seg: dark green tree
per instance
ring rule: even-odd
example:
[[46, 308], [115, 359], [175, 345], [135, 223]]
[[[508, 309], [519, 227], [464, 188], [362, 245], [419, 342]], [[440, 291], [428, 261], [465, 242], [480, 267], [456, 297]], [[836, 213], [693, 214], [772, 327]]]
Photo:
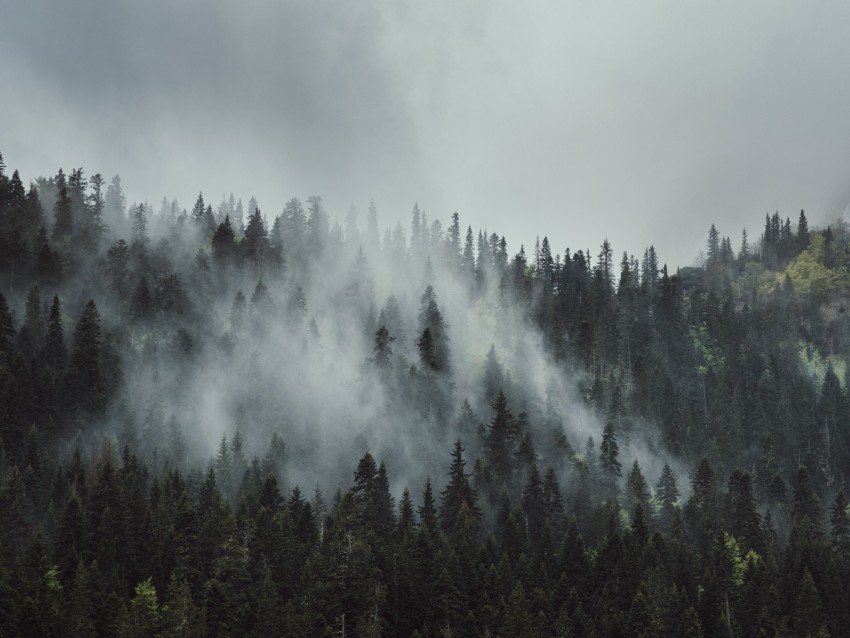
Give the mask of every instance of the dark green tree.
[[477, 492], [470, 482], [470, 475], [465, 472], [466, 463], [463, 456], [464, 448], [459, 438], [455, 443], [452, 455], [452, 461], [449, 471], [449, 482], [441, 493], [441, 502], [439, 514], [441, 527], [448, 536], [453, 537], [457, 531], [460, 519], [460, 511], [464, 507], [472, 525], [477, 525], [480, 515], [480, 510], [477, 503], [478, 496]]
[[100, 413], [106, 405], [105, 382], [102, 372], [102, 341], [100, 316], [94, 301], [90, 300], [86, 305], [75, 329], [67, 382], [68, 386], [71, 391], [71, 402], [92, 415]]
[[600, 464], [601, 484], [605, 498], [611, 501], [615, 501], [619, 494], [619, 484], [622, 474], [622, 466], [619, 460], [619, 448], [613, 423], [610, 421], [606, 423], [603, 432], [602, 441], [600, 445]]
[[674, 474], [668, 463], [665, 463], [656, 485], [656, 497], [658, 501], [660, 509], [660, 522], [667, 528], [672, 521], [674, 509], [679, 497], [679, 492]]
[[850, 564], [850, 510], [842, 489], [836, 496], [830, 511], [830, 522], [831, 540], [833, 551], [836, 557], [846, 565]]
[[66, 361], [66, 350], [59, 297], [54, 295], [47, 320], [47, 332], [44, 346], [43, 359], [46, 365], [56, 372], [61, 372], [64, 368]]
[[0, 356], [7, 366], [10, 364], [13, 352], [15, 331], [11, 313], [6, 300], [1, 291], [0, 294]]
[[230, 221], [229, 215], [227, 215], [222, 223], [219, 224], [212, 238], [212, 256], [217, 268], [225, 270], [233, 265], [237, 254], [237, 245], [235, 239], [235, 234]]
[[74, 227], [72, 204], [65, 178], [61, 168], [60, 168], [56, 178], [57, 193], [58, 193], [54, 209], [54, 221], [51, 238], [55, 241], [62, 241], [73, 233]]
[[493, 414], [485, 435], [485, 454], [496, 481], [503, 482], [508, 486], [512, 486], [512, 466], [514, 449], [519, 432], [517, 421], [509, 408], [507, 398], [501, 389], [492, 405]]
[[637, 459], [636, 458], [626, 478], [626, 504], [630, 513], [633, 515], [638, 505], [643, 509], [644, 513], [648, 512], [649, 502], [649, 490], [648, 485], [644, 477]]
[[249, 217], [244, 236], [239, 245], [246, 266], [251, 274], [258, 278], [263, 274], [269, 251], [269, 242], [268, 233], [259, 209], [257, 207]]
[[417, 510], [422, 527], [432, 532], [436, 532], [437, 528], [437, 512], [432, 488], [430, 478], [426, 478], [423, 490], [423, 503]]

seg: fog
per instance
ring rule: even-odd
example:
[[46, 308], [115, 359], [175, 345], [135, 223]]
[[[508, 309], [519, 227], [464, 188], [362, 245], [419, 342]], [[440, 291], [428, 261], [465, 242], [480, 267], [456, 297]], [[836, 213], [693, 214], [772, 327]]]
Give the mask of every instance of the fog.
[[848, 204], [850, 90], [844, 62], [850, 55], [844, 29], [850, 8], [834, 5], [805, 6], [787, 2], [717, 3], [700, 7], [652, 3], [635, 6], [540, 2], [520, 6], [512, 3], [313, 2], [106, 2], [94, 0], [65, 4], [37, 1], [6, 4], [0, 29], [0, 83], [10, 91], [0, 103], [0, 147], [26, 175], [52, 174], [58, 165], [80, 164], [95, 172], [122, 174], [131, 201], [168, 195], [189, 206], [200, 189], [216, 198], [224, 186], [275, 208], [295, 194], [322, 193], [328, 211], [341, 218], [352, 203], [364, 211], [373, 196], [388, 226], [405, 220], [414, 200], [434, 218], [445, 220], [456, 210], [475, 228], [496, 228], [510, 238], [512, 251], [546, 233], [557, 250], [594, 247], [606, 235], [617, 250], [636, 251], [652, 242], [672, 268], [691, 264], [713, 222], [736, 242], [745, 225], [754, 238], [767, 211], [793, 217], [803, 207], [813, 223], [824, 225]]
[[[103, 416], [78, 421], [65, 438], [66, 454], [78, 447], [95, 454], [104, 439], [141, 450], [155, 467], [173, 466], [196, 472], [217, 456], [223, 436], [231, 447], [238, 431], [246, 461], [269, 457], [272, 437], [279, 436], [286, 446], [285, 460], [276, 466], [281, 488], [310, 491], [318, 484], [325, 494], [349, 487], [354, 466], [366, 451], [385, 463], [397, 498], [405, 487], [417, 495], [428, 476], [439, 491], [446, 481], [452, 445], [460, 438], [466, 449], [467, 472], [484, 456], [485, 430], [492, 418], [495, 394], [504, 389], [511, 411], [522, 423], [518, 436], [530, 435], [540, 468], [555, 467], [569, 494], [576, 486], [576, 469], [589, 437], [600, 442], [604, 416], [595, 414], [586, 398], [593, 380], [572, 358], [555, 362], [553, 349], [531, 320], [528, 306], [506, 295], [507, 261], [499, 265], [487, 242], [471, 252], [477, 265], [466, 262], [451, 240], [457, 230], [459, 249], [465, 243], [462, 217], [455, 229], [414, 209], [407, 226], [383, 227], [381, 213], [372, 206], [365, 216], [352, 209], [345, 220], [330, 218], [319, 197], [303, 202], [292, 199], [276, 213], [262, 206], [252, 221], [253, 202], [245, 206], [247, 229], [234, 224], [245, 248], [254, 223], [264, 246], [255, 259], [245, 255], [241, 265], [221, 254], [201, 223], [166, 201], [158, 209], [132, 204], [128, 210], [107, 208], [109, 227], [104, 245], [114, 247], [130, 225], [129, 278], [123, 292], [97, 286], [98, 277], [88, 267], [113, 272], [113, 256], [91, 263], [61, 287], [67, 332], [89, 298], [95, 298], [103, 320], [104, 344], [120, 359], [121, 381]], [[619, 434], [624, 469], [637, 457], [652, 484], [665, 463], [671, 463], [684, 485], [688, 470], [661, 446], [655, 424], [637, 424]], [[434, 327], [435, 353], [446, 360], [429, 370], [418, 343], [426, 326]], [[392, 354], [379, 363], [376, 332], [387, 326]], [[139, 298], [143, 279], [157, 300], [149, 310]], [[232, 212], [224, 200], [214, 221], [220, 224]], [[428, 317], [430, 297], [441, 317], [436, 326]], [[49, 185], [43, 188], [42, 199], [48, 207], [53, 196]], [[146, 233], [138, 234], [139, 213], [144, 213]], [[169, 294], [174, 303], [162, 305]]]

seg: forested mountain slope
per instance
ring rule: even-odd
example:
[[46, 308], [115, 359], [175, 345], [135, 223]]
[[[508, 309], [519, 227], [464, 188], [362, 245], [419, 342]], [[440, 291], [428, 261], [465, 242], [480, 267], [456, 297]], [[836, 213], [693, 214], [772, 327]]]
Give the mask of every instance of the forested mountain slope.
[[606, 240], [597, 251], [565, 248], [559, 255], [545, 236], [528, 254], [494, 232], [463, 227], [458, 213], [439, 221], [414, 205], [409, 228], [381, 229], [374, 203], [362, 221], [353, 206], [341, 222], [332, 221], [318, 196], [289, 200], [277, 215], [228, 195], [215, 207], [200, 194], [190, 211], [164, 199], [158, 207], [126, 203], [119, 178], [86, 177], [81, 168], [25, 184], [0, 158], [0, 635], [583, 636], [850, 635], [850, 515], [844, 493], [850, 473], [850, 312], [850, 237], [843, 223], [810, 231], [803, 211], [796, 222], [768, 214], [760, 238], [749, 244], [745, 231], [738, 250], [712, 226], [701, 266], [668, 271], [652, 246], [618, 258]]

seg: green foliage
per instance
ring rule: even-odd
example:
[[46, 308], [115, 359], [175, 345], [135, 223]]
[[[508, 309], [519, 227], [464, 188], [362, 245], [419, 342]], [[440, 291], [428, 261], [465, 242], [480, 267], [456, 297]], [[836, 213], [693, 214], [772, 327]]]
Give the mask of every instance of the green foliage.
[[157, 599], [157, 591], [149, 578], [134, 587], [134, 596], [120, 618], [117, 627], [117, 635], [129, 637], [140, 638], [155, 635], [158, 630], [160, 622], [160, 609]]
[[809, 345], [803, 340], [799, 340], [798, 345], [799, 358], [807, 374], [817, 388], [822, 386], [828, 369], [831, 367], [837, 378], [842, 390], [846, 390], [845, 385], [847, 370], [847, 365], [845, 356], [839, 354], [831, 353], [824, 357], [818, 348]]
[[823, 234], [818, 234], [811, 239], [809, 246], [794, 259], [786, 268], [785, 273], [790, 277], [796, 297], [802, 301], [822, 302], [837, 294], [843, 294], [850, 285], [850, 273], [844, 267], [829, 267], [826, 262], [826, 239]]
[[723, 354], [723, 351], [715, 339], [712, 338], [705, 323], [697, 326], [691, 326], [689, 332], [692, 343], [700, 362], [697, 366], [697, 371], [703, 376], [709, 373], [714, 374], [718, 374], [722, 372], [726, 365], [726, 360]]

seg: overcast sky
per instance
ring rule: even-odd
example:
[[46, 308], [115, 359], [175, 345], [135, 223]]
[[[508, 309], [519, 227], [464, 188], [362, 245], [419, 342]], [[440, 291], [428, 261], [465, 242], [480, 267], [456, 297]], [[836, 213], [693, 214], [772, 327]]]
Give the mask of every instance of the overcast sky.
[[19, 168], [24, 180], [82, 165], [87, 173], [121, 174], [130, 200], [175, 198], [189, 208], [200, 190], [214, 206], [229, 191], [246, 200], [253, 194], [271, 218], [291, 196], [323, 195], [329, 212], [342, 220], [352, 202], [364, 215], [373, 196], [383, 226], [401, 219], [407, 229], [414, 200], [445, 225], [456, 209], [463, 224], [506, 235], [511, 253], [547, 234], [555, 250], [590, 248], [594, 255], [606, 236], [616, 251], [639, 254], [652, 242], [669, 265], [691, 265], [713, 221], [737, 250], [744, 225], [755, 239], [768, 211], [796, 219], [803, 207], [812, 223], [822, 224], [844, 211], [850, 199], [850, 4], [835, 2], [576, 2], [332, 0], [264, 0], [234, 1], [0, 0], [0, 148], [10, 169]]

